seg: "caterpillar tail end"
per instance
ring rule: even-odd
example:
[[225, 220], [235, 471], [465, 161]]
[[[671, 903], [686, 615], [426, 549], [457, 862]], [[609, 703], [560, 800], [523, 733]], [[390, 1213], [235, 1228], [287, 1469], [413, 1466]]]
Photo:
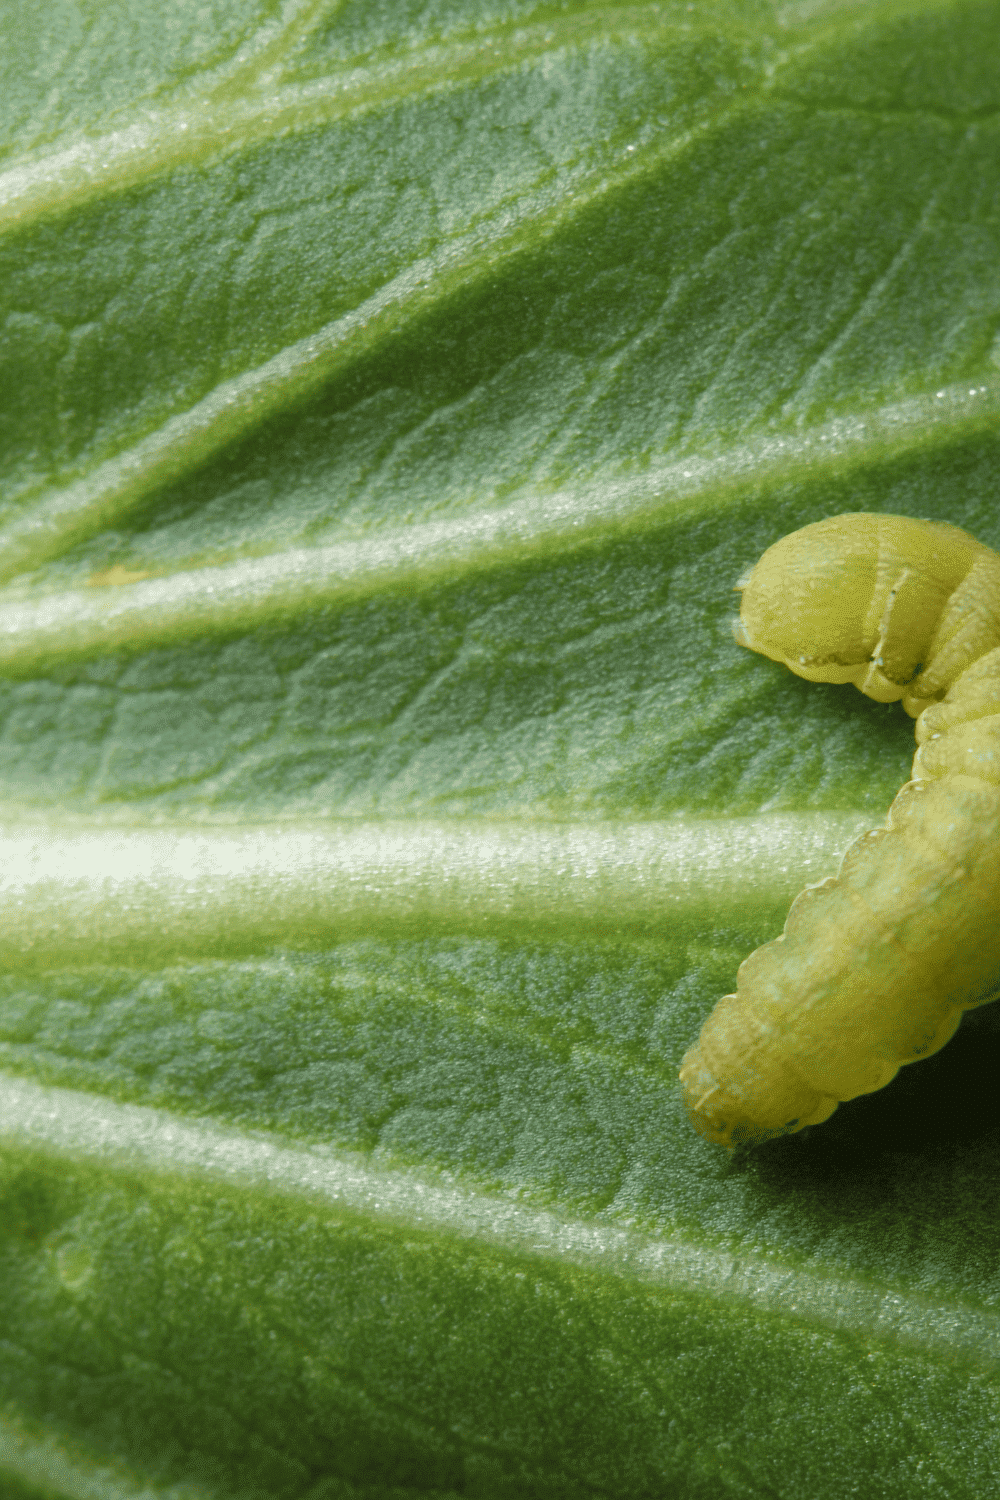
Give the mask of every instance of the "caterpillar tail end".
[[744, 1101], [718, 1081], [708, 1067], [698, 1045], [685, 1053], [679, 1075], [689, 1119], [695, 1130], [708, 1140], [731, 1151], [739, 1147], [755, 1146], [767, 1141], [800, 1131], [807, 1126], [823, 1122], [836, 1110], [838, 1101], [831, 1096], [809, 1092], [807, 1113], [791, 1118], [782, 1118], [783, 1111], [773, 1110], [770, 1121], [752, 1118]]
[[739, 1146], [755, 1145], [784, 1133], [783, 1129], [776, 1130], [764, 1127], [749, 1118], [742, 1103], [720, 1083], [708, 1069], [699, 1048], [695, 1046], [684, 1055], [679, 1075], [685, 1104], [690, 1122], [696, 1131], [710, 1141], [731, 1151]]

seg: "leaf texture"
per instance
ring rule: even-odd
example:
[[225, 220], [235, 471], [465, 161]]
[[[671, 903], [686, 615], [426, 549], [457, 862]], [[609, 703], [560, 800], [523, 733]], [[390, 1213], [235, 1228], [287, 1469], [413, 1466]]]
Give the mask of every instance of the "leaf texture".
[[6, 0], [0, 140], [0, 1200], [0, 1477], [16, 1500], [449, 1500], [453, 1497], [827, 1497], [991, 1494], [1000, 1468], [994, 1425], [999, 1340], [994, 1014], [975, 1012], [947, 1051], [813, 1133], [725, 1163], [689, 1131], [674, 1083], [678, 1061], [748, 950], [779, 932], [789, 900], [883, 812], [909, 771], [912, 729], [894, 709], [798, 681], [732, 643], [733, 583], [773, 539], [819, 516], [866, 508], [950, 520], [1000, 545], [999, 13], [990, 0], [747, 0], [619, 5], [502, 0], [107, 3]]

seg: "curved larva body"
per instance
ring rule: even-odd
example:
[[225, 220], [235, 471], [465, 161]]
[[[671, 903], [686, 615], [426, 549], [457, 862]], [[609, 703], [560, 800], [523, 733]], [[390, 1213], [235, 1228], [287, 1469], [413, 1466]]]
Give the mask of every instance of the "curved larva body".
[[852, 682], [879, 702], [900, 700], [917, 721], [913, 777], [895, 798], [884, 827], [864, 835], [847, 851], [838, 875], [802, 892], [792, 905], [782, 936], [758, 949], [739, 968], [736, 993], [718, 1002], [679, 1073], [692, 1121], [701, 1132], [725, 1146], [797, 1130], [828, 1118], [840, 1102], [885, 1086], [903, 1064], [931, 1054], [951, 1039], [963, 1010], [995, 997], [1000, 975], [1000, 557], [956, 527], [898, 517], [855, 514], [830, 518], [784, 538], [764, 554], [745, 583], [737, 639], [813, 681]]

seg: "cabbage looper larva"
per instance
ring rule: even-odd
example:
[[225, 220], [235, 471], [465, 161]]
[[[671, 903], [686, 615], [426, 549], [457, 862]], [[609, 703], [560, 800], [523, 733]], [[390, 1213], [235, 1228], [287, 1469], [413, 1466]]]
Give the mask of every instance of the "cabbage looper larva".
[[1000, 976], [1000, 557], [954, 525], [855, 512], [808, 525], [768, 549], [745, 580], [736, 640], [812, 681], [854, 684], [870, 698], [901, 702], [917, 722], [912, 778], [893, 801], [885, 826], [861, 836], [846, 853], [838, 875], [802, 891], [791, 907], [782, 936], [753, 952], [739, 968], [736, 993], [720, 999], [679, 1071], [690, 1116], [698, 1131], [726, 1147], [788, 1133], [829, 1118], [840, 1102], [882, 1088], [902, 1065], [936, 1052], [955, 1033], [962, 1011], [996, 997]]

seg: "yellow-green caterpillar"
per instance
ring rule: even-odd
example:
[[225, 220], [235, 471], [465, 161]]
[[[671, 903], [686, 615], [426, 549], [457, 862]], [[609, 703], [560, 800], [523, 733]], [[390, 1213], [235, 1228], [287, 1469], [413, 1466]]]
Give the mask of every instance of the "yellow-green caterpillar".
[[1000, 981], [1000, 556], [955, 526], [900, 517], [858, 513], [832, 517], [788, 535], [766, 551], [745, 580], [736, 640], [813, 681], [848, 683], [880, 702], [900, 701], [917, 722], [912, 778], [895, 798], [884, 826], [863, 835], [846, 852], [838, 876], [806, 888], [792, 904], [782, 936], [754, 951], [739, 968], [736, 993], [720, 999], [679, 1070], [690, 1118], [700, 1133], [726, 1146], [792, 1132], [827, 1119], [841, 1102], [884, 1087], [903, 1064], [932, 1054], [953, 1036], [963, 1011], [995, 997]]

